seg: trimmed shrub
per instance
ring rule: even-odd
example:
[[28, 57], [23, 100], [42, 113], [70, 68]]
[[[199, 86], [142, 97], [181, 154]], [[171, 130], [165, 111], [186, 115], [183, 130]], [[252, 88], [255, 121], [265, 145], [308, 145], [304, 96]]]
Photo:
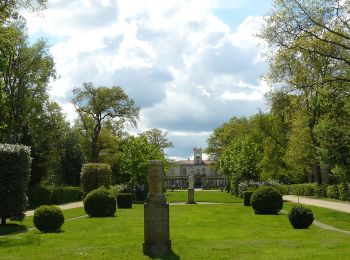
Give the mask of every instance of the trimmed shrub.
[[44, 186], [40, 186], [36, 185], [38, 186], [29, 187], [28, 190], [27, 194], [28, 196], [28, 207], [31, 208], [35, 208], [42, 205], [51, 205], [51, 191], [49, 188], [49, 187]]
[[41, 206], [35, 210], [33, 220], [35, 227], [39, 230], [43, 232], [55, 232], [60, 230], [64, 222], [64, 217], [62, 212], [61, 209], [56, 206], [52, 205], [50, 206], [46, 205], [42, 205], [44, 206]]
[[281, 210], [283, 206], [283, 202], [281, 193], [275, 188], [266, 186], [263, 186], [259, 188], [252, 194], [251, 199], [251, 204], [256, 214], [276, 214]]
[[307, 183], [303, 184], [294, 184], [290, 185], [290, 194], [304, 196], [316, 196], [317, 184], [313, 183]]
[[331, 185], [327, 187], [327, 196], [330, 198], [335, 199], [339, 199], [339, 190], [337, 185]]
[[119, 193], [117, 197], [117, 204], [118, 208], [132, 208], [133, 195], [130, 193]]
[[82, 168], [81, 175], [81, 185], [84, 196], [85, 196], [90, 192], [93, 190], [97, 189], [102, 186], [109, 188], [111, 184], [111, 180], [112, 172], [111, 168], [108, 164], [100, 163], [90, 163], [88, 164], [84, 164]]
[[288, 214], [289, 221], [293, 227], [293, 228], [298, 229], [307, 229], [312, 223], [314, 219], [314, 217], [312, 212], [310, 209], [306, 208], [301, 205], [296, 205], [294, 206], [293, 206]]
[[50, 187], [51, 193], [51, 204], [59, 204], [72, 202], [77, 201], [81, 201], [82, 199], [82, 191], [80, 187], [67, 187], [61, 186], [63, 187]]
[[87, 214], [91, 217], [107, 217], [114, 216], [114, 215], [116, 211], [116, 198], [112, 195], [110, 191], [103, 187], [101, 187], [88, 193], [84, 200], [84, 208]]
[[253, 191], [244, 191], [243, 193], [244, 205], [247, 206], [251, 206], [250, 200], [253, 193]]
[[30, 172], [31, 161], [30, 152], [30, 148], [26, 146], [20, 145], [0, 144], [0, 214], [1, 224], [5, 225], [7, 219], [18, 220], [22, 220], [24, 217], [24, 212], [26, 208], [27, 201], [26, 194], [26, 190], [28, 185]]
[[349, 188], [348, 184], [346, 182], [342, 182], [339, 186], [339, 199], [342, 200], [349, 200], [350, 195]]
[[327, 186], [325, 185], [317, 185], [316, 190], [316, 196], [322, 198], [326, 198], [327, 196]]

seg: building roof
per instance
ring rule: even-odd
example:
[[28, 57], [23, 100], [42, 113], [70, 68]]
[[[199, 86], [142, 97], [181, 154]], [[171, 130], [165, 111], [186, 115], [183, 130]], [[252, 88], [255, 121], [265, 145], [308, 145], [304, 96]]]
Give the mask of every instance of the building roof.
[[[194, 165], [194, 160], [182, 160], [174, 162], [177, 164], [184, 165]], [[202, 160], [203, 164], [204, 164], [208, 165], [214, 163], [214, 161], [210, 160]], [[197, 163], [196, 165], [198, 165]]]

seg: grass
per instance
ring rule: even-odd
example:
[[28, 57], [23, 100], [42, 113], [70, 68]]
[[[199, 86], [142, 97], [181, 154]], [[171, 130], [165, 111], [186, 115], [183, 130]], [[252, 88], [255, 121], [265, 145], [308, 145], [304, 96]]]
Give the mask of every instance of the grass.
[[[331, 225], [337, 228], [350, 231], [350, 214], [333, 210], [314, 206], [310, 206], [308, 205], [304, 207], [306, 207], [311, 209], [314, 215], [314, 218], [319, 221], [326, 224]], [[289, 211], [293, 205], [296, 205], [296, 203], [286, 202], [285, 201], [283, 209], [287, 211]]]
[[[173, 253], [168, 259], [330, 259], [346, 259], [350, 252], [349, 244], [350, 236], [336, 232], [327, 231], [313, 225], [307, 230], [294, 230], [289, 223], [286, 215], [255, 215], [250, 207], [246, 207], [241, 203], [229, 203], [225, 204], [197, 205], [170, 205], [170, 231]], [[1, 259], [149, 259], [142, 254], [143, 232], [143, 205], [133, 205], [133, 209], [118, 209], [116, 217], [108, 218], [83, 218], [65, 222], [62, 233], [53, 233], [43, 234], [34, 229], [25, 233], [0, 238], [0, 253]], [[207, 200], [217, 196], [219, 201], [238, 202], [240, 200], [226, 193], [204, 191], [197, 194]], [[173, 192], [167, 198], [176, 200], [187, 199], [185, 192]], [[83, 213], [83, 209], [65, 210], [65, 216], [77, 216]], [[291, 204], [286, 202], [285, 209], [290, 208]], [[324, 217], [328, 216], [325, 211]]]
[[[243, 200], [241, 198], [233, 196], [227, 192], [223, 192], [214, 190], [202, 191], [198, 191], [196, 190], [194, 195], [196, 203], [197, 202], [207, 202], [228, 203], [243, 203]], [[188, 194], [186, 189], [186, 191], [182, 190], [176, 190], [172, 192], [168, 191], [165, 195], [168, 202], [187, 202], [188, 200]]]

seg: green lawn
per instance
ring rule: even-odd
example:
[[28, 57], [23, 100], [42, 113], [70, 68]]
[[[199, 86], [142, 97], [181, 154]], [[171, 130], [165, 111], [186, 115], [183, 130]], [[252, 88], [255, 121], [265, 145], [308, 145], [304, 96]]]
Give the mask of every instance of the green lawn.
[[[243, 200], [241, 198], [233, 196], [227, 192], [223, 192], [214, 190], [203, 191], [199, 190], [200, 191], [195, 191], [195, 195], [194, 195], [196, 203], [197, 202], [209, 202], [228, 203], [243, 203]], [[187, 190], [176, 190], [172, 192], [168, 191], [165, 195], [168, 202], [187, 202], [188, 200], [188, 195]]]
[[[246, 207], [241, 203], [229, 203], [225, 204], [197, 205], [170, 205], [170, 230], [173, 253], [170, 259], [331, 259], [347, 259], [350, 253], [350, 236], [336, 232], [326, 231], [313, 225], [307, 230], [294, 230], [290, 225], [286, 215], [255, 215], [250, 207]], [[41, 234], [35, 229], [22, 234], [0, 237], [0, 259], [149, 259], [142, 254], [143, 232], [143, 205], [133, 205], [133, 209], [120, 209], [114, 218], [81, 218], [65, 222], [62, 233]], [[226, 200], [226, 196], [233, 197], [230, 202], [239, 202], [239, 200], [228, 194], [213, 191], [212, 196], [220, 196], [219, 202]], [[66, 218], [84, 214], [82, 209], [64, 211]], [[184, 196], [185, 193], [170, 192], [166, 198]], [[203, 191], [196, 195], [207, 197], [212, 193]], [[284, 208], [289, 208], [291, 204], [287, 203]]]
[[[333, 210], [314, 206], [305, 205], [305, 207], [310, 208], [314, 214], [314, 218], [319, 221], [326, 224], [331, 225], [337, 228], [346, 230], [350, 231], [350, 214]], [[289, 211], [292, 206], [297, 204], [289, 202], [285, 202], [284, 205], [283, 209], [287, 211]]]

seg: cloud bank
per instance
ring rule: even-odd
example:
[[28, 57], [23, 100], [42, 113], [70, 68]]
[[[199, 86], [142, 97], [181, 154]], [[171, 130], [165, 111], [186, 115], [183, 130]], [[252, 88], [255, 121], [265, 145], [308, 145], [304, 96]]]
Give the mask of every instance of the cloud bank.
[[228, 7], [234, 17], [237, 6], [243, 5], [244, 1], [235, 1], [237, 5], [229, 5], [227, 1], [201, 0], [183, 0], [171, 1], [149, 0], [145, 1], [127, 0], [116, 1], [108, 0], [50, 0], [46, 10], [39, 16], [34, 14], [26, 13], [29, 35], [33, 38], [41, 36], [48, 38], [60, 78], [51, 84], [50, 96], [61, 104], [69, 119], [73, 120], [75, 116], [74, 109], [71, 103], [72, 89], [79, 86], [84, 82], [92, 82], [96, 85], [110, 86], [117, 85], [122, 87], [142, 110], [138, 132], [151, 128], [158, 128], [166, 130], [175, 147], [167, 151], [169, 156], [185, 158], [191, 155], [194, 146], [206, 147], [206, 141], [212, 130], [234, 116], [248, 116], [266, 107], [264, 95], [268, 89], [261, 77], [267, 70], [267, 65], [261, 57], [260, 40], [255, 36], [262, 21], [262, 16], [247, 16], [233, 29], [219, 17], [216, 10]]

